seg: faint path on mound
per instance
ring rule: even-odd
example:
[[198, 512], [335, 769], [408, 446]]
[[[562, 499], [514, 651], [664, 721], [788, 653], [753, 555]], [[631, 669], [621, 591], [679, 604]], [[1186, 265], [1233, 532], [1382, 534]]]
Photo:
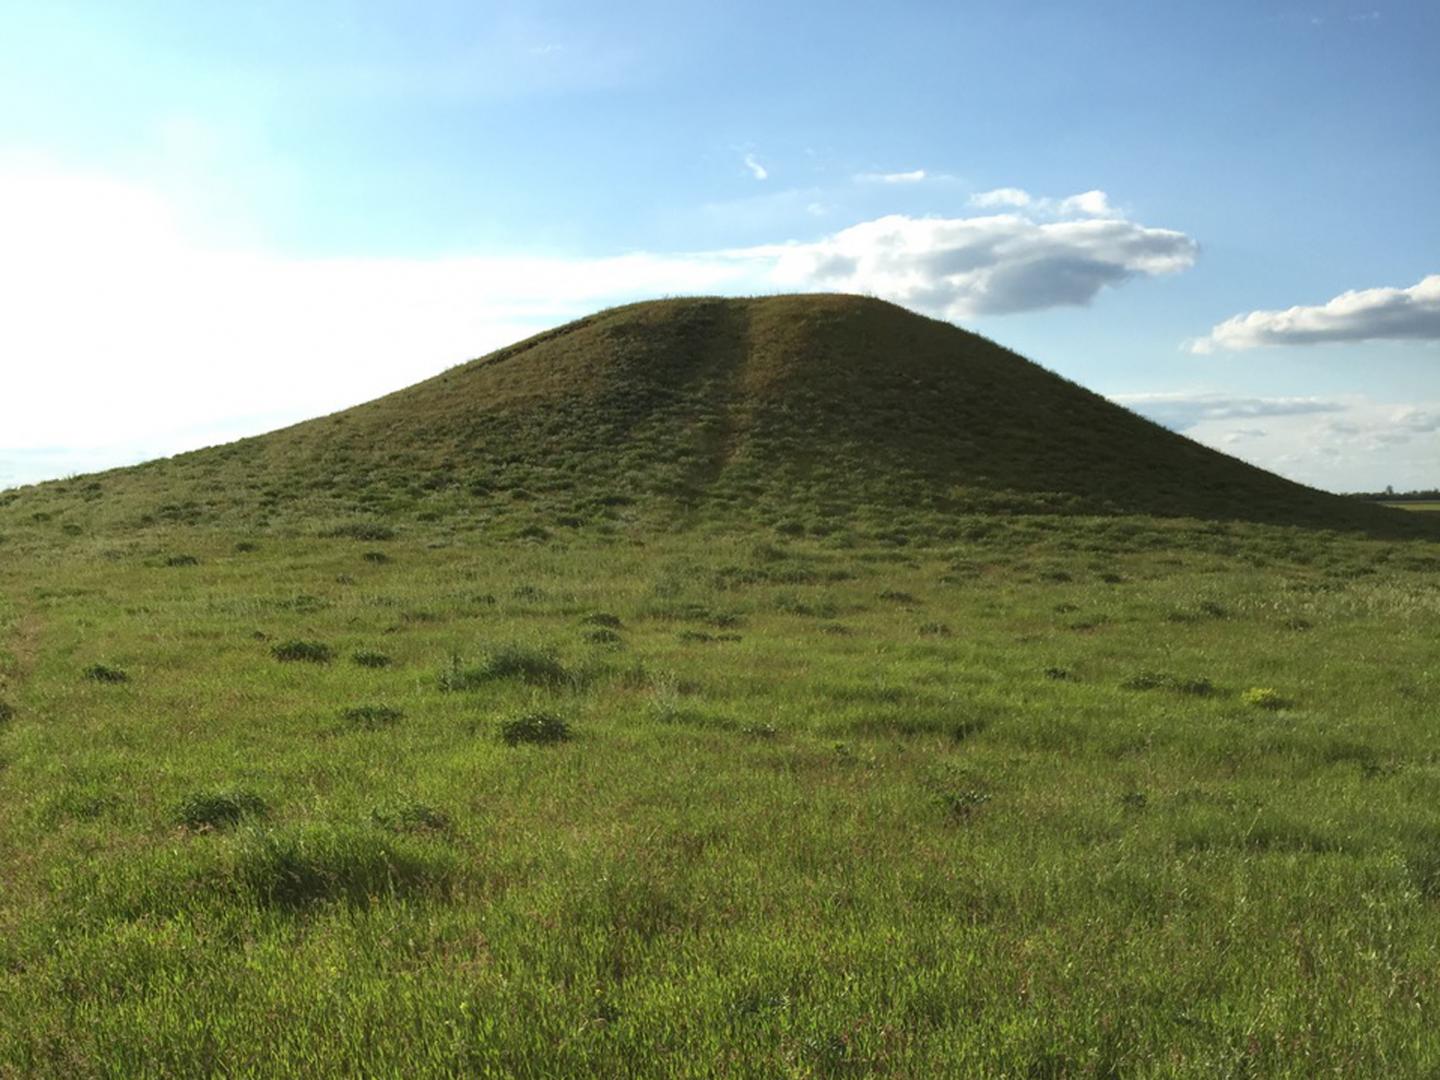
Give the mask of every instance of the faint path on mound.
[[726, 304], [724, 310], [727, 324], [722, 331], [713, 335], [710, 353], [696, 380], [702, 387], [701, 399], [717, 402], [718, 410], [715, 415], [697, 424], [693, 429], [695, 461], [685, 475], [685, 486], [697, 503], [722, 476], [736, 455], [746, 425], [739, 413], [744, 408], [738, 400], [738, 394], [751, 352], [750, 313], [748, 306]]

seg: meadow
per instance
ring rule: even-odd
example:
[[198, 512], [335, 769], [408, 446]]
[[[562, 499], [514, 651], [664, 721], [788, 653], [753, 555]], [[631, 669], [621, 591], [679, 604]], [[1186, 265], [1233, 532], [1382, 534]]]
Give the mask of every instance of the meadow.
[[0, 560], [0, 1076], [1346, 1077], [1435, 1075], [1440, 1069], [1440, 543], [1269, 525], [1131, 516], [961, 515], [929, 542], [838, 531], [627, 527], [499, 537], [416, 521], [367, 530], [152, 525], [93, 535], [42, 520], [8, 528]]

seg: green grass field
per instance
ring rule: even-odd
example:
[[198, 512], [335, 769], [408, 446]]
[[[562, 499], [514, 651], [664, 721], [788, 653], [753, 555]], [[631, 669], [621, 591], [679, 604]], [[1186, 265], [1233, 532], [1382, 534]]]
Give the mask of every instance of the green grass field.
[[[467, 544], [413, 527], [390, 542], [292, 535], [257, 539], [182, 528], [17, 550], [0, 569], [4, 726], [0, 734], [0, 1075], [27, 1076], [243, 1075], [544, 1076], [1424, 1076], [1440, 1068], [1440, 734], [1437, 730], [1440, 545], [1327, 537], [1295, 530], [1126, 519], [974, 518], [967, 538], [927, 550], [721, 534]], [[501, 725], [539, 712], [568, 740], [509, 744]]]
[[875, 301], [843, 297], [671, 301], [604, 312], [356, 409], [262, 437], [130, 468], [0, 494], [0, 1077], [1419, 1077], [1440, 1072], [1440, 521], [1306, 489], [1182, 439], [976, 336]]
[[1381, 504], [1393, 508], [1421, 512], [1427, 512], [1440, 511], [1440, 501], [1388, 501]]

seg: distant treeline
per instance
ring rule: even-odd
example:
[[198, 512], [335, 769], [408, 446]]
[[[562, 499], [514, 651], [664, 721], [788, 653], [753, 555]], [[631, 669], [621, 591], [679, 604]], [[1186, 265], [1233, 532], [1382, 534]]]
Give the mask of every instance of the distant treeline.
[[1394, 502], [1413, 501], [1440, 501], [1440, 487], [1430, 489], [1399, 492], [1388, 489], [1382, 492], [1368, 492], [1350, 493], [1349, 497], [1362, 500]]

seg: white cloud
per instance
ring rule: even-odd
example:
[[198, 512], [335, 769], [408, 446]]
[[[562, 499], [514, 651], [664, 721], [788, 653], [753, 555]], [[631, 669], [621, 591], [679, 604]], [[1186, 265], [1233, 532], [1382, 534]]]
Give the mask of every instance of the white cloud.
[[759, 162], [753, 153], [747, 153], [744, 157], [743, 162], [755, 180], [760, 181], [766, 180], [769, 174], [767, 169]]
[[970, 205], [984, 209], [1007, 207], [1025, 208], [1031, 205], [1034, 200], [1030, 194], [1022, 189], [1011, 187], [1002, 187], [970, 196], [969, 201]]
[[1111, 216], [1116, 213], [1109, 203], [1107, 194], [1100, 190], [1091, 190], [1062, 199], [1059, 204], [1059, 211], [1062, 215], [1079, 214], [1098, 217]]
[[1103, 287], [1118, 285], [1138, 275], [1152, 276], [1180, 271], [1194, 264], [1195, 242], [1180, 232], [1148, 227], [1115, 217], [1041, 223], [1025, 216], [1008, 214], [969, 218], [921, 218], [893, 215], [849, 227], [820, 242], [779, 248], [778, 279], [794, 285], [877, 295], [934, 315], [955, 319], [1089, 303]]
[[1265, 346], [1387, 340], [1440, 341], [1440, 274], [1430, 275], [1408, 288], [1387, 287], [1348, 291], [1319, 306], [1295, 306], [1284, 310], [1260, 310], [1232, 317], [1214, 327], [1208, 336], [1188, 343], [1191, 351], [1204, 354], [1219, 350], [1242, 350]]
[[856, 180], [863, 182], [893, 184], [903, 184], [923, 182], [927, 177], [927, 172], [923, 168], [910, 171], [886, 173], [866, 173], [858, 174]]

